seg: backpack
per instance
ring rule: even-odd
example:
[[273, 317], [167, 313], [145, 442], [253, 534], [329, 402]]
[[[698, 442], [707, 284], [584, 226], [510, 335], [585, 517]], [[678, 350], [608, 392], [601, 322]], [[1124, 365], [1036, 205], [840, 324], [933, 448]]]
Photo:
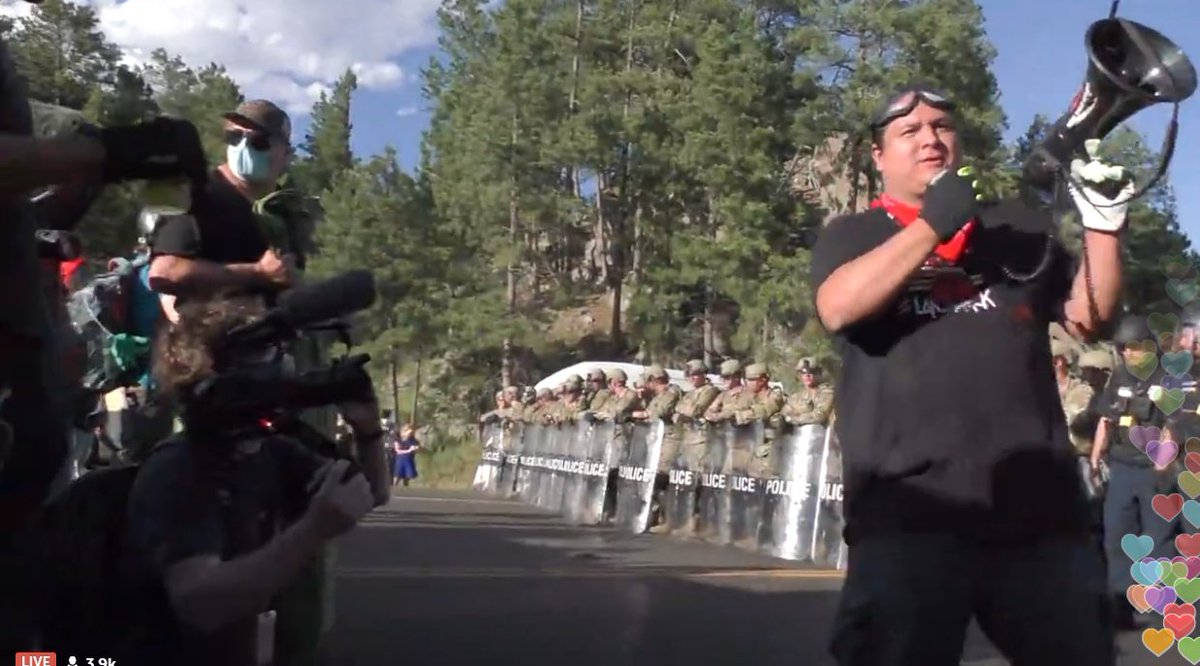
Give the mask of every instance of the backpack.
[[67, 300], [67, 311], [72, 327], [78, 336], [83, 358], [83, 376], [81, 385], [84, 390], [105, 393], [117, 388], [135, 385], [143, 381], [149, 367], [151, 342], [155, 326], [147, 324], [143, 314], [147, 307], [158, 307], [157, 296], [148, 288], [149, 257], [141, 256], [132, 260], [116, 260], [110, 270], [94, 277], [81, 288], [71, 293]]

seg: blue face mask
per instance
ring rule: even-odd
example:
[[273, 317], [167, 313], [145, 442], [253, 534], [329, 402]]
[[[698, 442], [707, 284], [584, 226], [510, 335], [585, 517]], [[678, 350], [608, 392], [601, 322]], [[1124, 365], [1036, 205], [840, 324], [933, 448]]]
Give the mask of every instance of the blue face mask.
[[244, 137], [243, 140], [235, 146], [228, 146], [227, 151], [227, 162], [229, 167], [236, 176], [248, 182], [262, 182], [268, 179], [271, 166], [269, 152], [255, 150], [249, 146], [247, 141]]

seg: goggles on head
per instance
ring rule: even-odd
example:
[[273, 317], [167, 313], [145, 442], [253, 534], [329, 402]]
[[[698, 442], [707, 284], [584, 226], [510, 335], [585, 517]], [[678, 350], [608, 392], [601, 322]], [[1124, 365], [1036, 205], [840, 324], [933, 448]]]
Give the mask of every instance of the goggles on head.
[[904, 89], [888, 98], [886, 102], [874, 116], [871, 122], [871, 128], [876, 130], [884, 127], [895, 120], [911, 113], [920, 101], [934, 108], [947, 111], [952, 111], [956, 109], [956, 105], [949, 97], [942, 93], [925, 87], [914, 87]]

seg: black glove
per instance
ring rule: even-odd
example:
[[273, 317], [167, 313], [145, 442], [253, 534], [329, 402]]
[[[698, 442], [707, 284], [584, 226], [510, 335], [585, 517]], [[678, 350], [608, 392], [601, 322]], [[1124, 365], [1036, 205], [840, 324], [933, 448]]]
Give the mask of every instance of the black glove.
[[945, 170], [932, 180], [925, 193], [921, 217], [937, 234], [940, 242], [947, 242], [970, 220], [977, 215], [977, 196], [974, 176], [969, 168], [962, 168], [956, 173]]
[[107, 183], [135, 180], [153, 180], [185, 177], [198, 184], [206, 178], [207, 163], [197, 130], [188, 120], [160, 117], [152, 121], [129, 126], [99, 129], [95, 134], [104, 146], [106, 153], [102, 179]]

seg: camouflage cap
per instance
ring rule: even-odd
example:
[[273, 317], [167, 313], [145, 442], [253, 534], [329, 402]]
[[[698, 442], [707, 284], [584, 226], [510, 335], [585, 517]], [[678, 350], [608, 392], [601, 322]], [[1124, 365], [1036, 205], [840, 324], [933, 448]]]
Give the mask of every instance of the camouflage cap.
[[224, 114], [225, 119], [258, 129], [273, 137], [278, 138], [290, 144], [291, 132], [291, 123], [289, 115], [271, 101], [261, 99], [242, 102], [235, 111]]
[[686, 372], [689, 376], [699, 374], [707, 374], [707, 368], [703, 360], [693, 359], [695, 360], [689, 360], [686, 365]]
[[590, 381], [605, 381], [606, 377], [604, 371], [598, 368], [595, 368], [588, 372], [587, 379]]
[[723, 377], [736, 376], [742, 374], [742, 367], [739, 361], [735, 359], [730, 359], [723, 362], [720, 367], [720, 375]]
[[549, 389], [544, 388], [537, 391], [536, 395], [537, 399], [549, 399], [553, 397], [553, 392]]
[[1057, 339], [1052, 339], [1050, 347], [1052, 357], [1061, 357], [1070, 362], [1074, 362], [1074, 351], [1069, 343], [1063, 340]]
[[1079, 358], [1078, 364], [1080, 368], [1095, 368], [1109, 370], [1114, 370], [1114, 364], [1112, 354], [1102, 350], [1093, 350], [1084, 353]]
[[627, 376], [625, 372], [619, 368], [614, 368], [606, 371], [606, 375], [609, 380], [627, 381]]
[[668, 375], [664, 368], [661, 365], [655, 364], [648, 367], [644, 375], [645, 380], [655, 380], [668, 379]]
[[768, 369], [765, 364], [758, 363], [754, 363], [747, 366], [745, 373], [746, 379], [751, 380], [767, 377], [769, 377]]

